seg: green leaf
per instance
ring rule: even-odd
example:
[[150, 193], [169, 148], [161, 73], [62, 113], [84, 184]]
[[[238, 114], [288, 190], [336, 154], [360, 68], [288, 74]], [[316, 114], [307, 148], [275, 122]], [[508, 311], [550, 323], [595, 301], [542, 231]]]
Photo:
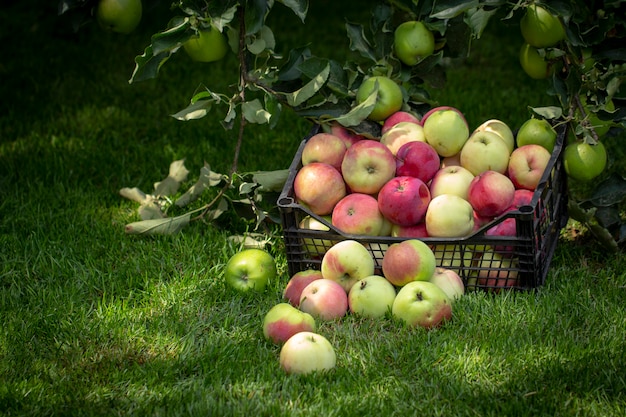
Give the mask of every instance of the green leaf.
[[497, 9], [490, 10], [488, 11], [483, 8], [474, 8], [468, 10], [465, 17], [464, 16], [464, 21], [471, 30], [472, 36], [477, 39], [481, 39], [480, 38], [490, 19], [496, 12], [497, 14]]
[[145, 202], [147, 197], [145, 193], [137, 187], [130, 188], [124, 187], [119, 192], [121, 196], [135, 202], [141, 203]]
[[252, 101], [242, 103], [242, 113], [246, 120], [252, 123], [260, 124], [264, 124], [269, 122], [271, 118], [271, 114], [266, 110], [264, 109], [262, 104], [259, 99], [255, 99]]
[[304, 23], [308, 10], [309, 5], [308, 0], [278, 0], [278, 1], [291, 9], [301, 20]]
[[614, 173], [608, 178], [599, 184], [598, 184], [595, 191], [589, 200], [595, 207], [605, 207], [615, 205], [623, 201], [626, 197], [626, 180], [618, 174]]
[[167, 177], [162, 181], [154, 184], [155, 189], [154, 194], [156, 196], [168, 196], [176, 193], [180, 185], [180, 183], [186, 179], [189, 172], [184, 165], [184, 160], [182, 159], [173, 162], [170, 164], [168, 177]]
[[253, 181], [260, 185], [260, 190], [265, 191], [269, 191], [280, 192], [283, 188], [289, 174], [289, 169], [282, 169], [284, 170], [266, 171], [258, 171], [253, 173]]
[[209, 111], [212, 105], [212, 101], [208, 100], [200, 100], [191, 104], [177, 113], [170, 115], [178, 120], [185, 121], [199, 119], [205, 116]]
[[269, 6], [267, 0], [250, 0], [246, 1], [245, 18], [246, 31], [246, 35], [250, 35], [254, 34], [260, 30], [264, 23], [266, 14], [268, 10]]
[[149, 198], [143, 203], [139, 206], [138, 211], [139, 216], [143, 220], [160, 219], [166, 217], [161, 210], [160, 206], [156, 202], [155, 198]]
[[479, 0], [469, 0], [465, 1], [453, 0], [448, 0], [446, 1], [437, 1], [434, 6], [430, 17], [437, 19], [450, 19], [455, 17], [473, 8], [479, 8]]
[[358, 105], [354, 107], [347, 113], [341, 116], [334, 119], [342, 125], [346, 127], [356, 126], [366, 119], [372, 111], [376, 103], [378, 92], [378, 84], [376, 83], [374, 89], [370, 95], [363, 102]]
[[150, 44], [144, 51], [142, 55], [135, 57], [135, 61], [136, 65], [129, 81], [131, 83], [142, 81], [149, 79], [155, 78], [163, 64], [168, 60], [171, 55], [171, 52], [164, 52], [155, 56]]
[[282, 106], [275, 95], [267, 94], [264, 96], [265, 106], [266, 110], [270, 113], [270, 117], [269, 126], [272, 130], [276, 126], [280, 118], [282, 111]]
[[377, 62], [377, 58], [375, 52], [366, 38], [364, 33], [364, 29], [362, 25], [347, 22], [346, 25], [347, 34], [350, 41], [350, 49], [354, 51], [359, 52], [362, 56], [371, 60], [374, 62]]
[[293, 107], [297, 107], [315, 95], [323, 86], [326, 82], [328, 78], [330, 71], [330, 64], [327, 64], [325, 68], [318, 74], [300, 89], [286, 95], [287, 100], [289, 105]]
[[171, 235], [177, 233], [190, 223], [191, 215], [192, 214], [188, 213], [175, 217], [169, 218], [145, 220], [131, 223], [125, 226], [125, 232], [128, 234], [151, 235]]
[[203, 192], [213, 186], [219, 185], [225, 177], [221, 174], [211, 171], [209, 164], [205, 164], [201, 169], [199, 178], [196, 183], [189, 188], [183, 195], [176, 200], [175, 204], [179, 207], [183, 207], [198, 199]]
[[290, 50], [287, 61], [280, 69], [280, 72], [278, 78], [281, 81], [290, 81], [294, 80], [299, 79], [302, 73], [300, 66], [303, 62], [310, 58], [311, 58], [311, 50], [307, 47], [302, 47], [292, 50]]
[[531, 111], [545, 119], [558, 119], [563, 115], [563, 110], [561, 107], [553, 106], [548, 106], [546, 107], [529, 107]]

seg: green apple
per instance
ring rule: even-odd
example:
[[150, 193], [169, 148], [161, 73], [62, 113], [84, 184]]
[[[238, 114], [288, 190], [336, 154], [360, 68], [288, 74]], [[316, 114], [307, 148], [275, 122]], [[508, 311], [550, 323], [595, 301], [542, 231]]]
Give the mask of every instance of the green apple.
[[212, 62], [220, 60], [225, 56], [229, 48], [227, 40], [225, 36], [220, 31], [213, 27], [206, 29], [199, 30], [197, 37], [192, 37], [183, 44], [184, 51], [189, 55], [192, 60], [199, 62]]
[[286, 372], [292, 374], [308, 374], [316, 371], [321, 372], [332, 370], [336, 365], [336, 354], [332, 345], [325, 337], [317, 333], [305, 331], [297, 333], [287, 340], [281, 348], [279, 362], [282, 369]]
[[99, 0], [95, 13], [97, 22], [104, 28], [111, 31], [124, 34], [129, 34], [135, 29], [140, 22], [142, 15], [142, 5], [141, 0]]
[[348, 294], [348, 303], [350, 311], [356, 315], [371, 318], [379, 318], [384, 316], [387, 312], [391, 312], [392, 305], [396, 295], [396, 291], [394, 287], [388, 280], [381, 276], [377, 275], [371, 275], [356, 282], [350, 290]]
[[540, 80], [541, 79], [545, 79], [551, 76], [554, 72], [554, 67], [542, 57], [537, 49], [525, 42], [520, 49], [519, 58], [520, 64], [527, 75], [534, 79]]
[[590, 144], [583, 141], [577, 141], [567, 145], [563, 153], [564, 165], [565, 170], [568, 176], [573, 179], [584, 182], [589, 181], [601, 174], [605, 169], [607, 161], [607, 157], [606, 150], [601, 141], [594, 144]]
[[452, 318], [452, 310], [451, 301], [444, 291], [436, 285], [427, 281], [414, 281], [409, 283], [400, 289], [397, 294], [392, 307], [392, 315], [406, 324], [413, 327], [423, 327], [427, 329], [435, 327]]
[[541, 146], [548, 150], [551, 155], [557, 139], [557, 132], [546, 119], [531, 118], [522, 124], [517, 133], [517, 146], [520, 147], [529, 144], [536, 144]]
[[372, 254], [364, 245], [357, 241], [348, 239], [338, 242], [328, 250], [322, 259], [321, 266], [322, 277], [334, 281], [341, 285], [347, 294], [356, 282], [361, 279], [374, 274], [375, 266], [375, 262]]
[[460, 111], [456, 109], [447, 107], [442, 107], [434, 111], [427, 113], [422, 120], [425, 139], [437, 152], [440, 156], [445, 157], [453, 156], [459, 152], [469, 137], [469, 128], [466, 120]]
[[469, 138], [464, 145], [460, 154], [460, 160], [461, 166], [467, 169], [475, 176], [489, 170], [498, 172], [502, 174], [506, 172], [510, 155], [509, 148], [505, 142], [495, 133], [488, 131], [475, 131]]
[[266, 287], [268, 282], [276, 278], [277, 272], [276, 264], [274, 258], [267, 252], [261, 249], [245, 249], [233, 255], [226, 264], [224, 272], [224, 276], [226, 284], [239, 291], [245, 292], [250, 291], [262, 292]]
[[430, 237], [463, 237], [468, 235], [474, 230], [474, 212], [470, 203], [465, 199], [456, 195], [448, 194], [441, 194], [431, 200], [426, 213], [425, 220], [427, 232]]
[[378, 87], [377, 99], [374, 107], [368, 117], [371, 121], [382, 121], [402, 108], [403, 100], [402, 90], [397, 83], [388, 77], [384, 76], [371, 76], [363, 81], [357, 90], [356, 97], [358, 105], [364, 102]]
[[469, 186], [474, 177], [474, 175], [467, 169], [459, 165], [452, 165], [443, 167], [437, 171], [431, 181], [429, 186], [431, 194], [431, 199], [443, 194], [449, 194], [456, 195], [466, 200], [468, 199], [468, 194]]
[[420, 240], [416, 239], [409, 239], [401, 242], [391, 244], [388, 248], [383, 258], [382, 267], [383, 274], [387, 280], [396, 286], [403, 286], [413, 281], [428, 281], [436, 270], [436, 259], [430, 247]]
[[515, 138], [513, 133], [510, 127], [504, 122], [500, 120], [496, 119], [491, 119], [482, 123], [475, 131], [486, 131], [494, 133], [498, 135], [505, 143], [509, 149], [509, 153], [511, 153], [515, 146]]
[[535, 4], [527, 6], [525, 13], [520, 22], [520, 30], [526, 42], [536, 48], [543, 48], [552, 47], [565, 38], [565, 30], [563, 25], [558, 17], [553, 15], [547, 9]]
[[425, 58], [433, 54], [435, 46], [434, 34], [427, 28], [423, 22], [419, 21], [406, 21], [399, 25], [394, 32], [394, 51], [399, 60], [403, 63], [410, 66], [416, 65]]
[[309, 314], [300, 310], [288, 303], [280, 303], [275, 305], [266, 313], [263, 323], [263, 332], [266, 339], [276, 344], [281, 344], [287, 341], [290, 337], [299, 332], [303, 331], [316, 332], [316, 326], [315, 319]]

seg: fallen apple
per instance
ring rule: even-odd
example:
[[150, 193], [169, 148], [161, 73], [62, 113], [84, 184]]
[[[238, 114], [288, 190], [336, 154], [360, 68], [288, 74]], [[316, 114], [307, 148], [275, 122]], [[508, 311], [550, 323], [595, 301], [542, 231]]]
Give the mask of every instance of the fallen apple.
[[322, 372], [332, 370], [336, 365], [336, 354], [332, 345], [326, 338], [319, 334], [311, 332], [299, 332], [287, 340], [281, 348], [279, 362], [282, 369], [286, 372], [292, 374], [308, 374], [314, 372]]
[[280, 303], [275, 305], [266, 313], [263, 323], [263, 329], [264, 337], [275, 344], [281, 344], [287, 341], [290, 337], [299, 332], [304, 331], [315, 332], [316, 326], [313, 316], [296, 308], [290, 304], [286, 303]]

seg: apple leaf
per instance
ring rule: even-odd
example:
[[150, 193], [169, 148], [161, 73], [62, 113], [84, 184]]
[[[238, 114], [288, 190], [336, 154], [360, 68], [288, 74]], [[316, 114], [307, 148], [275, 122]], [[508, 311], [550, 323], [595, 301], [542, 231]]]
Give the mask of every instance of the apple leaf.
[[286, 94], [288, 104], [293, 107], [297, 107], [315, 95], [323, 86], [327, 81], [330, 71], [330, 64], [327, 64], [321, 72], [314, 77], [300, 89], [289, 94]]
[[480, 38], [490, 19], [496, 12], [497, 14], [497, 9], [489, 10], [489, 11], [482, 8], [472, 8], [467, 11], [464, 21], [471, 30], [472, 36], [476, 39], [480, 39]]
[[194, 120], [199, 119], [207, 115], [212, 105], [212, 101], [208, 100], [200, 100], [191, 104], [184, 109], [170, 116], [178, 120], [185, 121]]
[[259, 99], [254, 99], [254, 100], [242, 103], [242, 113], [246, 120], [252, 123], [260, 124], [269, 123], [272, 115], [265, 109]]
[[143, 191], [136, 187], [131, 188], [125, 187], [119, 190], [121, 196], [130, 200], [140, 203], [140, 204], [145, 202], [147, 197]]
[[308, 0], [277, 0], [292, 10], [301, 20], [304, 23], [308, 10], [309, 5]]
[[445, 1], [437, 1], [433, 8], [430, 18], [443, 19], [450, 19], [455, 17], [471, 9], [479, 7], [479, 1], [477, 0], [462, 1], [454, 0], [449, 0]]
[[205, 190], [213, 186], [219, 185], [225, 179], [224, 175], [212, 171], [209, 164], [205, 163], [205, 165], [201, 168], [199, 177], [196, 183], [189, 188], [183, 195], [176, 200], [175, 204], [179, 207], [183, 207], [198, 199]]
[[184, 160], [180, 159], [171, 163], [169, 169], [169, 175], [162, 181], [154, 184], [155, 189], [154, 194], [156, 196], [168, 196], [176, 193], [180, 185], [180, 183], [186, 179], [189, 172], [184, 165]]
[[364, 57], [374, 62], [377, 62], [376, 54], [372, 47], [366, 38], [364, 33], [364, 29], [362, 25], [348, 22], [346, 25], [347, 34], [350, 41], [350, 49], [354, 51], [358, 52]]
[[264, 25], [265, 17], [267, 13], [270, 6], [268, 0], [251, 0], [246, 2], [245, 17], [246, 35], [251, 35], [259, 31], [262, 27]]
[[268, 171], [258, 171], [254, 172], [252, 177], [254, 182], [260, 185], [260, 191], [271, 191], [278, 192], [282, 191], [282, 189], [286, 181], [289, 174], [289, 169], [282, 169], [284, 170]]
[[337, 117], [333, 119], [342, 125], [346, 127], [356, 126], [366, 119], [372, 111], [376, 104], [377, 97], [378, 93], [378, 83], [376, 83], [374, 89], [370, 95], [363, 102], [358, 105], [354, 107], [347, 113], [341, 116]]
[[563, 110], [561, 107], [553, 106], [547, 106], [545, 107], [530, 107], [531, 111], [543, 118], [550, 120], [553, 119], [558, 119], [563, 115]]
[[311, 57], [311, 50], [307, 47], [295, 48], [297, 49], [290, 50], [287, 61], [280, 69], [280, 72], [278, 78], [281, 81], [290, 81], [294, 80], [299, 79], [302, 73], [300, 66], [301, 64]]
[[618, 174], [614, 173], [602, 182], [598, 184], [592, 196], [588, 201], [588, 202], [597, 207], [605, 207], [615, 205], [623, 201], [626, 197], [626, 180]]
[[128, 234], [151, 235], [171, 235], [177, 233], [190, 223], [191, 216], [190, 212], [185, 214], [171, 218], [156, 219], [144, 220], [127, 224], [124, 231]]
[[160, 219], [166, 217], [157, 203], [157, 201], [154, 197], [150, 196], [146, 201], [139, 206], [138, 211], [139, 217], [143, 220]]

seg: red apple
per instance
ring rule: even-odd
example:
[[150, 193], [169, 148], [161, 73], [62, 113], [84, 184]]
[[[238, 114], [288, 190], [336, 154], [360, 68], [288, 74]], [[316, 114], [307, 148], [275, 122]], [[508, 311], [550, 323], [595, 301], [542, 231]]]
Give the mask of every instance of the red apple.
[[435, 149], [427, 143], [423, 142], [416, 141], [406, 143], [399, 148], [396, 154], [396, 176], [408, 176], [415, 177], [421, 180], [425, 183], [429, 182], [440, 168], [441, 163], [440, 158]]
[[468, 200], [478, 215], [486, 217], [490, 216], [494, 217], [499, 215], [509, 208], [514, 199], [515, 187], [509, 178], [498, 172], [489, 170], [480, 174], [473, 179], [468, 192]]
[[297, 272], [291, 277], [284, 289], [283, 294], [283, 298], [287, 300], [292, 306], [297, 307], [299, 306], [302, 290], [310, 283], [315, 280], [323, 278], [320, 270], [309, 269]]
[[531, 205], [532, 200], [534, 193], [533, 191], [524, 189], [516, 189], [515, 192], [514, 199], [512, 205], [513, 208], [518, 209], [523, 206]]
[[[492, 236], [513, 237], [517, 236], [516, 219], [512, 217], [510, 217], [495, 225], [486, 231], [486, 236]], [[513, 254], [514, 246], [510, 245], [494, 245], [493, 249], [500, 254], [509, 256]]]
[[330, 214], [337, 202], [343, 198], [346, 194], [346, 186], [344, 181], [340, 172], [329, 164], [319, 162], [315, 162], [304, 166], [298, 171], [294, 180], [294, 193], [297, 201], [308, 207], [313, 213], [321, 216]]
[[394, 286], [403, 286], [412, 281], [428, 281], [435, 271], [436, 265], [436, 260], [433, 251], [423, 241], [416, 239], [410, 239], [397, 243], [391, 244], [387, 249], [383, 258], [382, 267], [383, 274]]
[[440, 267], [437, 267], [429, 281], [437, 286], [444, 291], [451, 301], [454, 301], [460, 298], [465, 292], [464, 284], [462, 279], [456, 271]]
[[338, 170], [340, 170], [343, 157], [347, 148], [342, 139], [334, 135], [327, 133], [318, 133], [307, 140], [302, 151], [302, 165], [306, 165], [312, 162], [323, 162], [331, 165]]
[[413, 123], [420, 124], [419, 118], [415, 115], [409, 112], [403, 111], [397, 111], [388, 117], [384, 122], [381, 130], [381, 134], [385, 133], [390, 129], [399, 123], [404, 122], [408, 122]]
[[308, 313], [323, 320], [332, 320], [344, 317], [348, 310], [348, 295], [344, 288], [335, 281], [327, 279], [320, 279], [312, 282], [303, 289], [301, 296], [299, 307], [301, 311]]
[[365, 137], [357, 134], [349, 130], [340, 124], [335, 122], [330, 126], [330, 133], [338, 137], [343, 141], [348, 149], [351, 145], [360, 140], [365, 139]]
[[506, 288], [514, 286], [518, 284], [518, 274], [519, 266], [515, 258], [508, 257], [504, 257], [496, 252], [492, 251], [487, 251], [482, 254], [478, 264], [479, 271], [477, 281], [479, 285], [491, 288], [498, 292], [500, 288]]
[[356, 192], [375, 195], [385, 183], [395, 176], [395, 158], [388, 147], [376, 140], [364, 139], [353, 144], [345, 153], [341, 169], [345, 183], [347, 184], [352, 192]]
[[551, 156], [550, 152], [541, 145], [533, 144], [529, 144], [516, 148], [510, 156], [508, 167], [508, 175], [512, 181], [516, 188], [521, 188], [530, 190], [534, 190], [537, 186], [547, 166]]
[[300, 310], [288, 303], [279, 303], [271, 308], [265, 315], [263, 323], [263, 332], [266, 339], [271, 341], [276, 344], [281, 344], [285, 342], [292, 336], [297, 333], [304, 331], [308, 331], [315, 332], [316, 326], [313, 316]]
[[382, 187], [378, 195], [378, 206], [382, 214], [393, 223], [403, 226], [415, 225], [423, 220], [430, 201], [430, 193], [425, 183], [421, 180], [417, 178], [408, 176], [399, 176], [391, 179]]
[[341, 231], [348, 234], [356, 234], [374, 236], [378, 236], [382, 230], [384, 218], [379, 209], [377, 199], [368, 194], [357, 193], [353, 193], [347, 195], [336, 204], [332, 214], [332, 224]]
[[340, 241], [328, 249], [321, 262], [321, 270], [324, 279], [328, 279], [339, 283], [347, 293], [354, 284], [359, 280], [367, 276], [375, 274], [375, 261], [372, 252], [363, 244], [355, 240], [349, 239]]

